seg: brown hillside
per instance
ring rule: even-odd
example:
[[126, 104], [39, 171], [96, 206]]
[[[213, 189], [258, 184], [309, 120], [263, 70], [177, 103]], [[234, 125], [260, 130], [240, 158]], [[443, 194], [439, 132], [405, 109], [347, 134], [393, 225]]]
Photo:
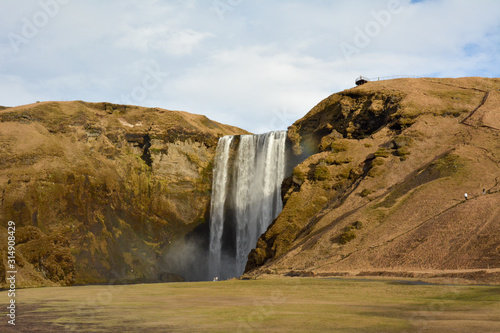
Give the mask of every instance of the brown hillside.
[[[247, 274], [337, 275], [348, 274], [373, 275], [387, 274], [406, 276], [420, 272], [437, 275], [464, 276], [475, 270], [486, 270], [489, 279], [500, 282], [500, 243], [500, 79], [463, 78], [459, 79], [403, 79], [373, 82], [332, 95], [321, 102], [288, 130], [296, 154], [308, 158], [294, 169], [293, 176], [285, 181], [283, 192], [286, 204], [282, 212], [259, 241], [257, 248], [249, 256]], [[463, 197], [468, 192], [468, 201]]]
[[[155, 108], [75, 101], [71, 102], [45, 102], [0, 110], [0, 237], [5, 240], [7, 221], [12, 220], [16, 223], [17, 286], [65, 285], [117, 281], [127, 282], [168, 280], [176, 277], [166, 274], [163, 256], [169, 244], [205, 222], [210, 197], [212, 162], [218, 137], [230, 134], [244, 134], [243, 130], [214, 122], [204, 116]], [[1, 242], [0, 286], [5, 286], [6, 242]]]

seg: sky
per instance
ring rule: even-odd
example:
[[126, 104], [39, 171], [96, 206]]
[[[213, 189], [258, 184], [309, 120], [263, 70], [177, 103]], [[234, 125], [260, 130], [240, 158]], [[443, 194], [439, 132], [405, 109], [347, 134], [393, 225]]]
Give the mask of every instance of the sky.
[[76, 100], [130, 104], [203, 114], [216, 121], [240, 127], [255, 133], [286, 129], [323, 99], [336, 92], [353, 87], [355, 78], [361, 75], [371, 78], [405, 75], [424, 77], [500, 76], [500, 1], [496, 0], [268, 0], [31, 0], [0, 0], [0, 105], [13, 106], [51, 100], [63, 101]]

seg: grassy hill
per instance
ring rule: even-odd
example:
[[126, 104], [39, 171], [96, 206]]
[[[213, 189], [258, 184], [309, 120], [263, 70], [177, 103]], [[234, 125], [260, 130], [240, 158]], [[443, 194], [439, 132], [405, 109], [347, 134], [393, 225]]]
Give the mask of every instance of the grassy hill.
[[[98, 283], [113, 281], [131, 282], [172, 280], [178, 277], [167, 274], [164, 254], [169, 245], [200, 225], [206, 225], [211, 189], [212, 162], [218, 138], [223, 135], [248, 133], [240, 129], [214, 122], [204, 116], [155, 108], [75, 101], [71, 102], [47, 102], [2, 109], [0, 115], [0, 238], [6, 239], [7, 220], [16, 222], [17, 287]], [[0, 287], [5, 285], [6, 250], [7, 242], [0, 242]]]
[[296, 160], [304, 160], [293, 171], [293, 175], [283, 185], [284, 209], [259, 241], [256, 249], [249, 256], [247, 275], [277, 274], [310, 276], [317, 275], [390, 275], [401, 276], [440, 275], [468, 277], [480, 276], [489, 281], [500, 281], [500, 103], [500, 79], [471, 78], [451, 79], [402, 79], [373, 82], [329, 96], [288, 129]]

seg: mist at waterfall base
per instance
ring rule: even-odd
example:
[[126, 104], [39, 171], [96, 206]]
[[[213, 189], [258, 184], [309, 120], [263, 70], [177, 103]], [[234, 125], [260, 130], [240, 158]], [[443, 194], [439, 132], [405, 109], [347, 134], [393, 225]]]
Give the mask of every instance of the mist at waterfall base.
[[242, 276], [249, 253], [256, 245], [259, 238], [282, 210], [281, 187], [286, 171], [286, 131], [277, 131], [264, 134], [253, 135], [226, 136], [219, 139], [214, 160], [211, 204], [209, 223], [204, 223], [184, 238], [171, 245], [166, 258], [166, 268], [171, 272], [181, 275], [188, 281], [212, 280], [216, 276], [219, 280]]

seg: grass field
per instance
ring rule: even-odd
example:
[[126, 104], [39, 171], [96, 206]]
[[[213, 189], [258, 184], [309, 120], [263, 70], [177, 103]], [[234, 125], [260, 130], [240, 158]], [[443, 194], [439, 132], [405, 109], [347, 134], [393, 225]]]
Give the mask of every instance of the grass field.
[[500, 332], [500, 286], [427, 285], [413, 281], [351, 279], [284, 278], [243, 281], [236, 280], [219, 282], [125, 285], [121, 286], [92, 286], [28, 289], [18, 290], [16, 294], [16, 327], [8, 326], [5, 305], [9, 299], [6, 291], [0, 293], [2, 320], [0, 332]]

